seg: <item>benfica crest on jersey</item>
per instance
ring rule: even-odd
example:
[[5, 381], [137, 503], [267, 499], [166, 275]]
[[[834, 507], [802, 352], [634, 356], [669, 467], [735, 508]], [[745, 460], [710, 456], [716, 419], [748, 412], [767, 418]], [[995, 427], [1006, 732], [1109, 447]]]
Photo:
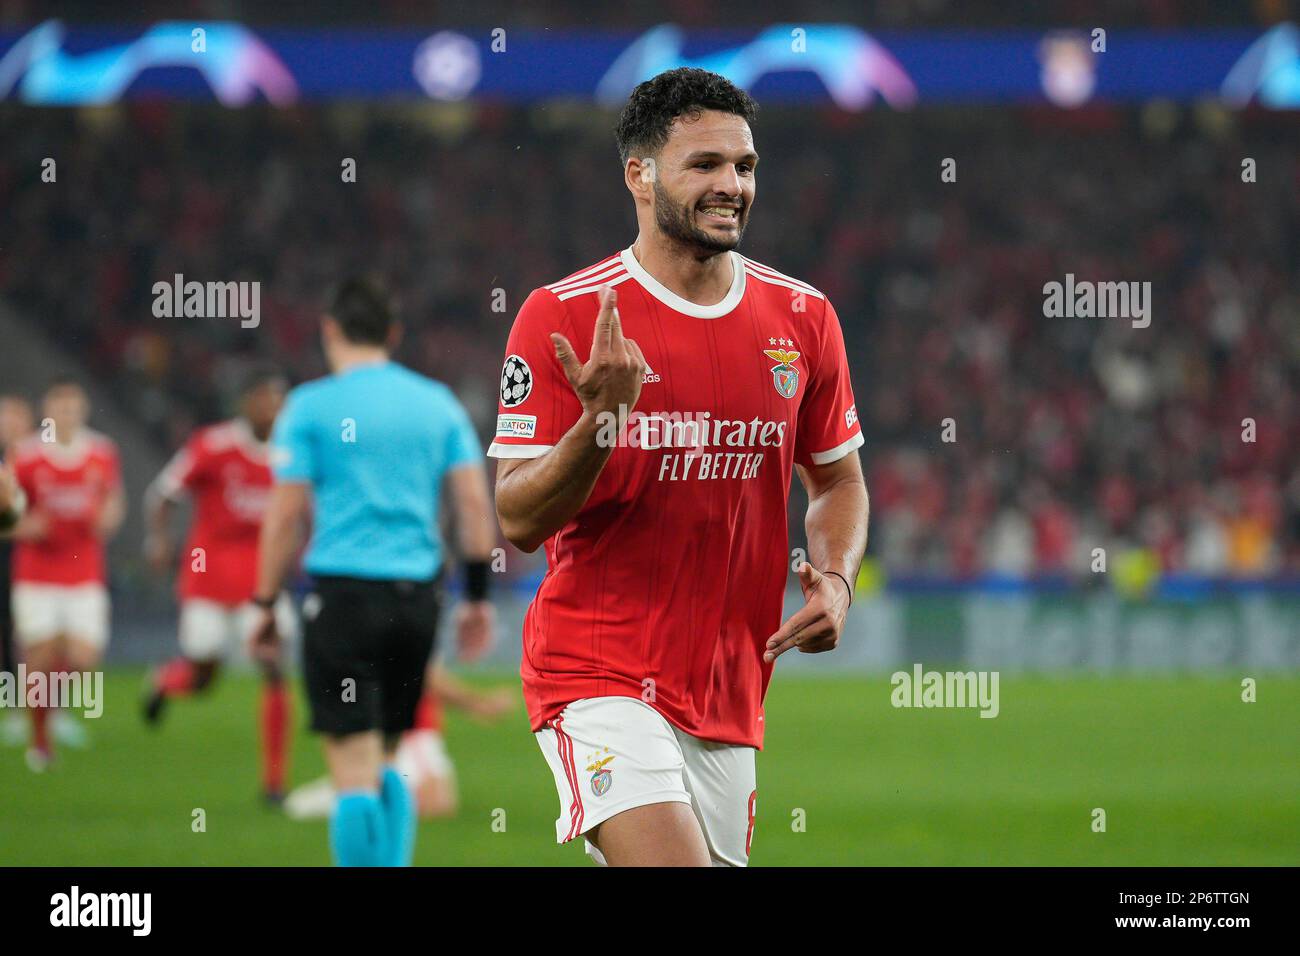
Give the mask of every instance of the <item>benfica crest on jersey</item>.
[[778, 393], [787, 399], [793, 398], [797, 391], [799, 378], [799, 370], [792, 365], [799, 357], [801, 353], [782, 349], [764, 349], [764, 354], [773, 360], [779, 363], [771, 369], [773, 375], [774, 385]]

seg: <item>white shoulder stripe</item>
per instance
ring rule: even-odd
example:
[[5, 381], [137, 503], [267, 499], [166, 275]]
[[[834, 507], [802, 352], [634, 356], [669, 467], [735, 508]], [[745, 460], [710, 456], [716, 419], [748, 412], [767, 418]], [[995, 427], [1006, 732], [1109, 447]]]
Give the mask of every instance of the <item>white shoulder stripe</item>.
[[628, 273], [625, 272], [615, 278], [604, 280], [596, 284], [585, 286], [567, 291], [558, 295], [559, 300], [563, 301], [573, 297], [587, 293], [597, 293], [602, 285], [614, 286], [626, 281], [633, 277]]
[[540, 457], [553, 449], [553, 445], [518, 445], [493, 442], [486, 453], [488, 457], [499, 458], [509, 458], [532, 459]]
[[824, 294], [809, 286], [797, 284], [792, 281], [787, 281], [762, 274], [751, 268], [746, 267], [746, 273], [754, 278], [766, 283], [784, 287], [819, 298], [824, 299]]
[[864, 444], [864, 437], [860, 431], [844, 442], [834, 448], [820, 452], [813, 452], [810, 456], [814, 464], [821, 465], [828, 464], [838, 460], [860, 447]]
[[769, 277], [784, 280], [799, 286], [803, 286], [810, 291], [817, 292], [817, 290], [808, 283], [804, 281], [785, 274], [763, 264], [754, 261], [742, 256], [741, 257], [748, 267]]
[[557, 294], [571, 289], [595, 283], [626, 270], [622, 263], [616, 262], [607, 269], [584, 278], [555, 284], [546, 288]]
[[545, 286], [548, 290], [554, 290], [557, 286], [570, 283], [583, 277], [589, 275], [616, 263], [620, 257], [614, 255], [594, 265], [575, 273], [556, 282]]

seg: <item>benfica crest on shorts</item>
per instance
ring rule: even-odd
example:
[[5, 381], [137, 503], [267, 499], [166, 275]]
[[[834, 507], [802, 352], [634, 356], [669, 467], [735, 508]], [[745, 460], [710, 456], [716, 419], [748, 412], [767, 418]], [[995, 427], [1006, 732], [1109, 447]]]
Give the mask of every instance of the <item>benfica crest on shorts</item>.
[[591, 788], [596, 797], [600, 797], [607, 793], [612, 785], [612, 771], [606, 767], [615, 757], [611, 755], [599, 760], [595, 760], [585, 768], [593, 773], [591, 780]]
[[773, 375], [774, 385], [778, 393], [787, 399], [793, 398], [797, 391], [800, 371], [791, 364], [800, 357], [800, 353], [781, 349], [764, 349], [764, 354], [773, 360], [779, 363], [771, 369]]

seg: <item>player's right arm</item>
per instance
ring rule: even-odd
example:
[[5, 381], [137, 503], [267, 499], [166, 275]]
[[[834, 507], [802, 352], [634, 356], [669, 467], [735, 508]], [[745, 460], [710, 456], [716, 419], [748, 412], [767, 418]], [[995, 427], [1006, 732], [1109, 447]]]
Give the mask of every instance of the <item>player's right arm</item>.
[[145, 516], [146, 532], [144, 544], [145, 557], [152, 569], [158, 573], [163, 573], [169, 564], [171, 544], [169, 538], [169, 531], [176, 504], [173, 500], [162, 496], [152, 497], [146, 494], [145, 503]]
[[496, 481], [496, 511], [503, 533], [520, 551], [531, 552], [572, 520], [586, 502], [613, 449], [612, 443], [597, 441], [608, 415], [618, 416], [620, 426], [639, 398], [646, 362], [636, 342], [623, 336], [616, 308], [617, 294], [611, 287], [601, 291], [590, 356], [585, 363], [580, 362], [572, 343], [556, 330], [548, 336], [560, 369], [582, 409], [577, 419], [548, 451], [535, 458], [503, 458], [498, 467]]
[[144, 545], [145, 557], [155, 572], [162, 573], [170, 562], [171, 544], [169, 534], [173, 515], [177, 508], [180, 500], [196, 481], [200, 459], [197, 436], [179, 450], [147, 488], [144, 497], [144, 514], [146, 533]]
[[108, 488], [95, 516], [94, 523], [95, 532], [104, 541], [110, 540], [117, 532], [125, 520], [127, 508], [126, 499], [121, 479], [119, 458], [115, 446], [106, 455], [106, 466]]
[[14, 522], [7, 533], [15, 540], [32, 542], [44, 539], [50, 531], [50, 522], [48, 516], [39, 506], [40, 502], [36, 494], [32, 474], [33, 459], [24, 457], [20, 452], [15, 452], [9, 467], [16, 488], [15, 503], [21, 500], [21, 505], [11, 517]]

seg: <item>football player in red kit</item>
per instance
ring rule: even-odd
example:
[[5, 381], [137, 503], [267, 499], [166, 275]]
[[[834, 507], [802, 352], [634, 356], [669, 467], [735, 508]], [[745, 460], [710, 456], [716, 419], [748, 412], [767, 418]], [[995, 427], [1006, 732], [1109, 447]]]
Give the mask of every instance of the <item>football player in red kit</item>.
[[[193, 500], [193, 519], [179, 565], [178, 593], [180, 600], [179, 639], [181, 654], [155, 671], [145, 703], [144, 715], [151, 724], [160, 720], [168, 700], [207, 689], [217, 675], [222, 658], [247, 640], [262, 611], [253, 603], [258, 537], [272, 482], [266, 442], [288, 387], [279, 373], [258, 370], [244, 385], [238, 417], [199, 429], [150, 485], [144, 502], [147, 522], [146, 555], [154, 568], [163, 573], [173, 558], [168, 530], [174, 510], [185, 497]], [[289, 727], [289, 698], [282, 664], [261, 661], [264, 682], [261, 701], [262, 785], [267, 802], [279, 803], [284, 793]], [[293, 612], [286, 595], [277, 608], [282, 633], [294, 633]]]
[[[100, 663], [109, 638], [109, 610], [104, 545], [120, 526], [126, 514], [117, 447], [111, 440], [85, 426], [90, 403], [82, 386], [72, 379], [59, 379], [44, 394], [40, 429], [17, 444], [10, 455], [15, 478], [26, 500], [26, 509], [14, 528], [12, 603], [16, 640], [23, 647], [28, 675], [39, 672], [51, 676], [68, 671], [89, 672]], [[54, 753], [49, 723], [55, 703], [29, 707], [33, 732], [27, 763], [34, 772], [46, 769]]]
[[[529, 295], [508, 337], [495, 441], [497, 515], [508, 539], [526, 552], [544, 546], [549, 568], [524, 621], [522, 676], [532, 729], [555, 779], [560, 799], [557, 840], [584, 837], [596, 861], [617, 865], [745, 865], [756, 812], [755, 751], [763, 741], [763, 700], [777, 656], [794, 647], [805, 653], [830, 651], [839, 640], [866, 541], [868, 500], [857, 451], [862, 442], [839, 319], [821, 290], [735, 252], [755, 198], [754, 102], [724, 77], [696, 69], [677, 69], [638, 85], [623, 112], [617, 130], [624, 180], [635, 206], [640, 233], [629, 247]], [[796, 568], [806, 606], [781, 623], [789, 563], [786, 509], [793, 470], [807, 490], [807, 560]]]

